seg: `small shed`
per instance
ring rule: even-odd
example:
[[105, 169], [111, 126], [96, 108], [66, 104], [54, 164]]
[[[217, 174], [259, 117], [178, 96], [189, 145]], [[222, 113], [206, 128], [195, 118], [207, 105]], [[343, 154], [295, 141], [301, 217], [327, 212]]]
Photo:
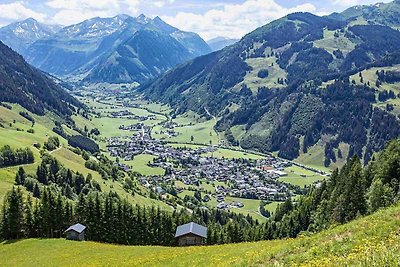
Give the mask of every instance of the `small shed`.
[[181, 246], [187, 246], [202, 245], [204, 244], [204, 240], [207, 236], [207, 228], [193, 222], [190, 222], [190, 223], [179, 226], [177, 228], [176, 232], [175, 237], [178, 238], [178, 245]]
[[84, 239], [85, 228], [87, 227], [79, 223], [76, 224], [71, 226], [65, 231], [66, 235], [66, 239], [68, 240], [83, 241]]

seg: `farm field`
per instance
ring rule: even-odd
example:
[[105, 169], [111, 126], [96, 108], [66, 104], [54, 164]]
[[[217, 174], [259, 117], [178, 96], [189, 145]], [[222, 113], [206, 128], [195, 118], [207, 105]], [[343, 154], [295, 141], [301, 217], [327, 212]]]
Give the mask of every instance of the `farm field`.
[[297, 166], [292, 166], [284, 169], [285, 172], [288, 173], [288, 176], [282, 177], [278, 180], [288, 183], [302, 187], [313, 184], [315, 182], [323, 180], [325, 178], [320, 175], [311, 171], [302, 168]]
[[233, 159], [231, 158], [240, 159], [261, 159], [265, 157], [255, 154], [250, 153], [252, 152], [247, 152], [232, 150], [231, 149], [219, 148], [219, 149], [212, 153], [208, 153], [204, 155], [208, 156], [212, 156], [218, 158], [222, 158]]
[[165, 247], [149, 246], [145, 247], [123, 246], [90, 242], [77, 242], [60, 239], [33, 239], [4, 242], [0, 244], [0, 265], [9, 266], [115, 266], [248, 266], [398, 266], [400, 251], [400, 240], [398, 234], [398, 230], [400, 226], [400, 207], [396, 206], [376, 213], [372, 215], [341, 226], [335, 227], [317, 234], [291, 239], [199, 247]]
[[124, 161], [122, 162], [132, 167], [132, 171], [137, 172], [143, 175], [163, 175], [165, 171], [161, 168], [153, 168], [148, 166], [147, 164], [152, 162], [152, 160], [156, 158], [155, 157], [151, 155], [143, 154], [133, 157], [135, 158], [131, 161]]

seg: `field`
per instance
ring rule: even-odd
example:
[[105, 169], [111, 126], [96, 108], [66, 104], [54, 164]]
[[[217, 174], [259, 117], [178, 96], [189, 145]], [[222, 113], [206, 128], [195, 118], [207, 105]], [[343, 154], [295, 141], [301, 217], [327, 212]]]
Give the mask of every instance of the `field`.
[[6, 242], [0, 243], [0, 266], [142, 266], [398, 266], [400, 258], [400, 238], [398, 234], [400, 226], [400, 207], [394, 207], [379, 212], [371, 216], [357, 220], [348, 224], [329, 229], [318, 234], [292, 239], [200, 247], [183, 247], [185, 248], [146, 246], [148, 247], [121, 246], [88, 242], [76, 242], [59, 239], [34, 239]]
[[135, 158], [131, 161], [126, 161], [122, 162], [132, 167], [132, 171], [138, 172], [139, 173], [143, 175], [163, 175], [165, 171], [161, 168], [153, 168], [148, 166], [147, 164], [153, 162], [151, 161], [157, 157], [153, 157], [155, 156], [145, 154], [141, 154], [134, 157]]
[[221, 158], [234, 159], [232, 158], [238, 159], [242, 159], [240, 158], [247, 159], [261, 159], [264, 157], [259, 155], [247, 152], [237, 151], [229, 149], [219, 148], [221, 149], [217, 149], [215, 152], [209, 153], [207, 153], [206, 156], [212, 156], [217, 158]]
[[165, 131], [167, 130], [160, 125], [153, 127], [153, 137], [166, 140], [170, 142], [185, 143], [193, 143], [207, 145], [211, 144], [216, 145], [219, 143], [219, 137], [214, 129], [215, 123], [216, 123], [214, 119], [207, 120], [201, 119], [194, 113], [190, 112], [189, 114], [180, 115], [175, 119], [172, 120], [180, 125], [173, 130], [179, 135], [174, 137], [170, 137], [164, 134], [156, 134], [156, 132]]
[[302, 187], [303, 187], [307, 185], [310, 185], [317, 181], [320, 181], [325, 178], [316, 173], [299, 167], [297, 166], [292, 166], [290, 167], [289, 167], [284, 170], [289, 175], [278, 179], [281, 181]]

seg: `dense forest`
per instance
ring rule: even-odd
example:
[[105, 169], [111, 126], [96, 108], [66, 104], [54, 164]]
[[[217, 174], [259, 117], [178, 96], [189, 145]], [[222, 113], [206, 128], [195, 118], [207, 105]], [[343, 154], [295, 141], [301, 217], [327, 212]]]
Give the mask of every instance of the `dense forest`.
[[43, 162], [38, 168], [36, 177], [27, 177], [22, 167], [16, 176], [16, 183], [26, 185], [28, 180], [35, 179], [40, 188], [40, 193], [33, 196], [24, 194], [20, 187], [15, 187], [8, 193], [3, 206], [1, 221], [1, 238], [10, 239], [29, 237], [60, 237], [68, 225], [78, 222], [88, 225], [87, 236], [88, 240], [134, 245], [175, 245], [174, 233], [177, 225], [192, 221], [208, 226], [207, 244], [217, 244], [291, 237], [295, 237], [302, 232], [317, 232], [332, 225], [346, 223], [358, 217], [372, 213], [381, 208], [389, 206], [396, 202], [399, 196], [400, 180], [400, 140], [394, 140], [363, 169], [360, 158], [352, 157], [342, 169], [334, 171], [331, 177], [317, 185], [310, 188], [307, 194], [294, 203], [290, 198], [278, 207], [275, 213], [264, 223], [260, 223], [247, 216], [215, 210], [196, 208], [191, 214], [184, 209], [172, 212], [158, 208], [134, 206], [114, 193], [102, 193], [97, 185], [89, 177], [85, 178], [64, 168], [49, 155], [43, 155]]

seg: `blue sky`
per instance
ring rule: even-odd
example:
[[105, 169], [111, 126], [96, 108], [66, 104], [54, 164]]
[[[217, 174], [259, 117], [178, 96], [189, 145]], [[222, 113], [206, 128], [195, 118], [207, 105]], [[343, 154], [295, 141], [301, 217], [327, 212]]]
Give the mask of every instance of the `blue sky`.
[[18, 1], [0, 0], [0, 25], [4, 25], [30, 17], [46, 23], [68, 25], [76, 23], [92, 17], [111, 17], [123, 13], [134, 16], [142, 13], [150, 17], [159, 16], [172, 25], [184, 30], [198, 32], [205, 40], [220, 36], [238, 38], [260, 26], [289, 13], [299, 11], [305, 11], [320, 15], [328, 14], [335, 11], [339, 12], [353, 5], [366, 4], [373, 4], [379, 0], [288, 0], [167, 0], [22, 0]]

